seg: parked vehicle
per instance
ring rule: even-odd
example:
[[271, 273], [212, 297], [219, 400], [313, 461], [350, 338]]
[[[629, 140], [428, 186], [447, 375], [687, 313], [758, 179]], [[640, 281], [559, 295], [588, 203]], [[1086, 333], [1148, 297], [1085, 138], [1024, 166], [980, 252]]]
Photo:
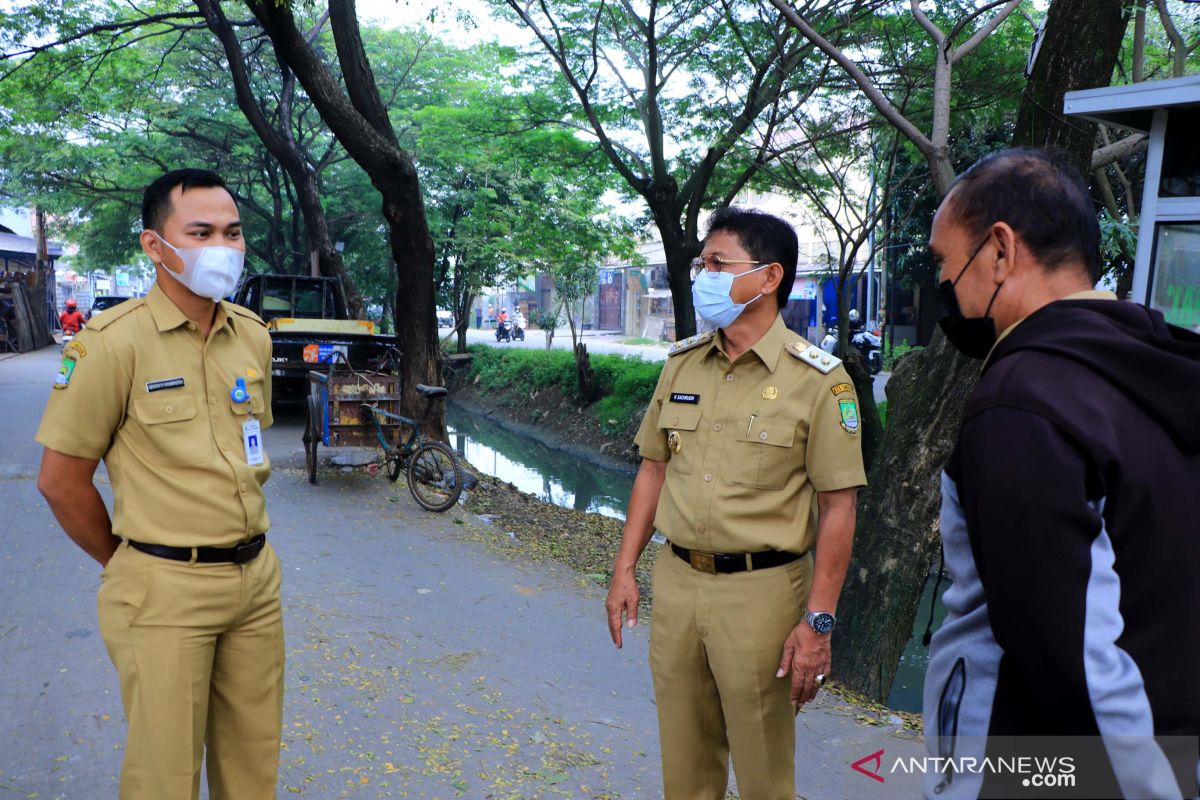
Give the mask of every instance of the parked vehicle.
[[[849, 317], [850, 329], [850, 344], [862, 354], [867, 364], [871, 375], [878, 374], [882, 369], [882, 354], [881, 345], [882, 341], [879, 332], [871, 331], [861, 327], [857, 310], [851, 310]], [[828, 329], [820, 344], [821, 349], [832, 354], [836, 348], [839, 334], [836, 323]]]
[[394, 344], [394, 337], [376, 334], [373, 322], [350, 319], [340, 281], [334, 278], [279, 275], [250, 275], [236, 294], [235, 302], [255, 312], [267, 322], [273, 344], [272, 382], [274, 398], [292, 398], [307, 391], [308, 371], [320, 365], [327, 364], [340, 355], [354, 370], [369, 371], [378, 369]]
[[124, 302], [130, 298], [122, 296], [109, 296], [101, 295], [93, 298], [93, 303], [87, 315], [88, 319], [92, 318], [95, 314]]
[[436, 311], [437, 324], [439, 328], [453, 328], [455, 323], [453, 314], [449, 310], [438, 308]]

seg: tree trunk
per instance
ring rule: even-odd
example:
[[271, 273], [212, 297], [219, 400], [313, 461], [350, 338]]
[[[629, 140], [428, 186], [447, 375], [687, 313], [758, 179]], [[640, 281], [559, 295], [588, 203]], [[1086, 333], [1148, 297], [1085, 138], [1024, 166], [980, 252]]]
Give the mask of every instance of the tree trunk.
[[365, 312], [364, 302], [355, 282], [345, 270], [341, 257], [330, 238], [317, 184], [317, 176], [310, 168], [303, 153], [291, 134], [290, 127], [292, 123], [291, 102], [294, 74], [286, 62], [280, 61], [283, 87], [278, 116], [279, 130], [272, 126], [254, 94], [243, 52], [232, 25], [228, 22], [218, 0], [196, 0], [197, 7], [204, 14], [207, 25], [221, 43], [229, 64], [237, 102], [244, 115], [269, 152], [285, 170], [295, 189], [297, 203], [304, 219], [309, 251], [317, 251], [320, 272], [323, 276], [340, 279], [350, 315], [361, 320]]
[[1048, 10], [1042, 46], [1023, 94], [1013, 139], [1014, 146], [1051, 146], [1064, 149], [1083, 177], [1091, 174], [1091, 159], [1095, 144], [1095, 125], [1076, 117], [1068, 118], [1063, 115], [1063, 96], [1068, 91], [1109, 86], [1128, 21], [1124, 8], [1128, 0], [1054, 0]]
[[[296, 27], [290, 7], [267, 0], [248, 0], [247, 4], [272, 41], [278, 61], [288, 66], [303, 86], [320, 115], [348, 154], [363, 168], [382, 197], [382, 214], [388, 229], [391, 254], [397, 266], [397, 289], [394, 301], [397, 344], [401, 352], [401, 407], [404, 414], [420, 418], [428, 405], [415, 388], [418, 383], [440, 384], [441, 363], [435, 311], [435, 251], [427, 223], [417, 172], [410, 156], [399, 146], [363, 48], [353, 0], [329, 0], [329, 11], [344, 87], [334, 77], [318, 53]], [[422, 422], [428, 435], [445, 439], [444, 410], [441, 403], [430, 405], [430, 417]]]
[[939, 331], [928, 348], [905, 356], [892, 374], [887, 387], [888, 417], [886, 433], [869, 475], [869, 486], [860, 494], [854, 550], [838, 611], [839, 625], [833, 648], [833, 671], [839, 682], [878, 701], [885, 702], [913, 624], [921, 593], [939, 539], [940, 473], [956, 441], [965, 404], [980, 370], [980, 363], [959, 355]]
[[[839, 631], [834, 649], [834, 671], [841, 683], [881, 702], [886, 700], [915, 616], [923, 585], [939, 541], [940, 473], [957, 439], [963, 408], [979, 374], [979, 363], [960, 356], [938, 331], [929, 348], [905, 358], [888, 383], [888, 420], [884, 438], [869, 475], [869, 486], [860, 498], [855, 547], [839, 607]], [[1090, 172], [1092, 132], [1079, 132], [1079, 121], [1061, 118], [1063, 92], [1109, 84], [1124, 27], [1119, 0], [1054, 0], [1050, 6], [1045, 38], [1024, 98], [1014, 140], [1017, 145], [1047, 144], [1067, 147], [1084, 175]]]

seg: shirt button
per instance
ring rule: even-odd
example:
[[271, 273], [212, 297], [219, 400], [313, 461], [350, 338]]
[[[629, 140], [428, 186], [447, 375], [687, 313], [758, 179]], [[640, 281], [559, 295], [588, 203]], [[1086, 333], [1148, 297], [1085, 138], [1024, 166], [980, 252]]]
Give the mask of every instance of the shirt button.
[[215, 405], [217, 404], [217, 397], [214, 395], [210, 395], [210, 404]]
[[706, 529], [704, 524], [697, 524], [696, 529], [697, 533], [702, 534], [704, 533]]
[[166, 406], [164, 410], [167, 414], [173, 413], [173, 407], [171, 406]]
[[721, 423], [718, 422], [713, 424], [713, 430], [718, 432], [722, 429]]
[[710, 474], [704, 474], [704, 480], [709, 483], [712, 479], [712, 475]]
[[731, 372], [725, 376], [725, 380], [728, 382], [733, 382], [734, 378], [734, 377]]
[[768, 436], [767, 431], [762, 431], [764, 432], [760, 432], [759, 436], [760, 440], [765, 441], [767, 440]]
[[189, 322], [188, 325], [188, 329], [193, 331], [197, 330], [197, 325], [193, 322]]
[[244, 483], [240, 483], [239, 486], [239, 491], [244, 494], [246, 491], [246, 484]]
[[674, 417], [672, 421], [672, 426], [678, 426], [679, 422], [679, 418], [678, 417]]

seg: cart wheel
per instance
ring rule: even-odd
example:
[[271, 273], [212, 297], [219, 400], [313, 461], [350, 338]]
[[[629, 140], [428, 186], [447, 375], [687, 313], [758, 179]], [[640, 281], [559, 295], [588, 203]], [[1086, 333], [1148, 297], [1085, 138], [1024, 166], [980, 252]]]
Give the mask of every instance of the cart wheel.
[[408, 483], [410, 491], [419, 504], [428, 510], [441, 512], [451, 508], [462, 494], [463, 482], [462, 471], [453, 451], [444, 443], [437, 441], [428, 441], [421, 444], [408, 460]]
[[388, 475], [392, 482], [397, 481], [402, 471], [404, 465], [402, 456], [399, 450], [393, 453], [389, 453], [386, 458], [386, 462], [389, 470]]
[[308, 413], [303, 440], [305, 448], [307, 473], [310, 484], [317, 484], [317, 453], [320, 440], [320, 419], [316, 399], [310, 396], [307, 400]]

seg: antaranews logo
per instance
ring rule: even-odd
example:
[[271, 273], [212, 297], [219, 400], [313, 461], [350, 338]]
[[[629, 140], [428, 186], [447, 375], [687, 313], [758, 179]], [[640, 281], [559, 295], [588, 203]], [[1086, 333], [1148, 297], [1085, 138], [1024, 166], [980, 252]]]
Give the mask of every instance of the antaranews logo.
[[[880, 774], [882, 767], [885, 750], [881, 749], [851, 764], [852, 769], [859, 772], [868, 777], [881, 783], [885, 783], [885, 778]], [[873, 769], [868, 770], [866, 765], [873, 764]]]
[[885, 775], [966, 774], [981, 774], [988, 773], [1017, 775], [1023, 787], [1056, 788], [1074, 787], [1076, 783], [1076, 764], [1071, 756], [1045, 758], [1024, 756], [978, 758], [967, 756], [957, 758], [935, 757], [896, 757], [885, 765], [885, 749], [881, 749], [851, 763], [851, 769], [882, 784], [886, 782]]

